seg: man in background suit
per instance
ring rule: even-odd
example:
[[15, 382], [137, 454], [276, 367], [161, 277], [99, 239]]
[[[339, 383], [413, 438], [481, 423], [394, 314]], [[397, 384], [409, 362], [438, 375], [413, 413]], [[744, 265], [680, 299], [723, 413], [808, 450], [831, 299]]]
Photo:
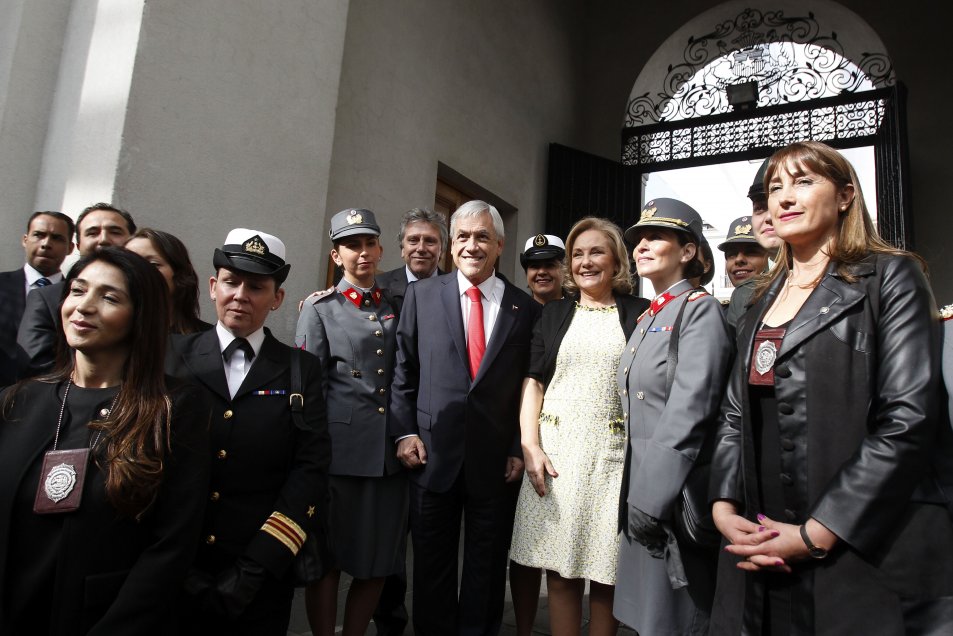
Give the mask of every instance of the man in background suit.
[[[440, 213], [424, 208], [413, 208], [402, 215], [398, 236], [400, 251], [404, 266], [376, 275], [376, 284], [386, 291], [398, 315], [408, 286], [411, 282], [444, 274], [438, 266], [447, 245], [448, 233], [445, 217]], [[409, 619], [404, 604], [407, 586], [406, 572], [387, 577], [374, 616], [378, 636], [401, 636]]]
[[[28, 297], [17, 336], [18, 352], [18, 371], [20, 379], [42, 374], [50, 370], [56, 358], [55, 335], [61, 324], [59, 305], [62, 292], [62, 283], [57, 283], [43, 288]], [[106, 203], [97, 203], [83, 210], [77, 219], [75, 229], [80, 256], [84, 256], [104, 247], [124, 245], [137, 229], [130, 213]]]
[[28, 221], [27, 230], [21, 240], [25, 253], [26, 262], [23, 267], [12, 271], [0, 273], [0, 389], [16, 382], [17, 355], [16, 342], [17, 333], [24, 311], [27, 296], [31, 291], [60, 282], [63, 278], [60, 268], [67, 255], [73, 251], [73, 220], [62, 212], [48, 211], [33, 212]]
[[[397, 457], [410, 472], [410, 521], [414, 551], [414, 629], [419, 636], [444, 636], [450, 634], [498, 634], [501, 625], [507, 554], [518, 482], [523, 472], [519, 435], [519, 392], [527, 371], [531, 333], [540, 308], [527, 294], [495, 275], [495, 264], [504, 244], [503, 222], [495, 208], [479, 200], [462, 204], [451, 219], [451, 250], [458, 272], [416, 282], [407, 289], [397, 334], [398, 350], [387, 431], [397, 443]], [[461, 515], [465, 518], [463, 570], [459, 598], [457, 594], [457, 569]]]
[[380, 287], [388, 290], [389, 295], [396, 303], [396, 308], [399, 312], [408, 284], [417, 280], [433, 277], [445, 273], [438, 266], [447, 245], [448, 235], [445, 218], [441, 213], [422, 208], [414, 208], [403, 214], [398, 236], [401, 257], [405, 265], [378, 275], [376, 281]]

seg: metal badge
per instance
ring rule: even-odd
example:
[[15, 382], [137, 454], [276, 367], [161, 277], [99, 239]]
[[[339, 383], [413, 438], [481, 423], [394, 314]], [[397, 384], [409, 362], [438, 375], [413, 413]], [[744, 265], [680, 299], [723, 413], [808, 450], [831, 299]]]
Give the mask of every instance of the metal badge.
[[764, 340], [758, 347], [756, 351], [755, 362], [755, 369], [759, 374], [764, 375], [773, 368], [777, 355], [777, 349], [774, 343], [770, 340]]
[[66, 498], [73, 490], [77, 482], [77, 474], [73, 465], [62, 463], [53, 467], [49, 472], [44, 483], [44, 490], [47, 497], [52, 501], [56, 503]]

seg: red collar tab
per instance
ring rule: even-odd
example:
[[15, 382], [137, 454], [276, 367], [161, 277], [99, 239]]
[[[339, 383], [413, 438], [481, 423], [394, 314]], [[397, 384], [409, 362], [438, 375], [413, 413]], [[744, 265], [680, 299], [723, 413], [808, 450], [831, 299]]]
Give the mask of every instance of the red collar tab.
[[[341, 293], [358, 308], [367, 307], [370, 303], [369, 301], [366, 306], [363, 301], [363, 293], [359, 290], [352, 287], [346, 290], [341, 290]], [[372, 301], [375, 306], [379, 306], [383, 296], [380, 288], [376, 287], [370, 292], [370, 301]]]
[[649, 315], [654, 317], [665, 305], [676, 298], [676, 296], [664, 291], [663, 293], [655, 297], [651, 303], [648, 311]]

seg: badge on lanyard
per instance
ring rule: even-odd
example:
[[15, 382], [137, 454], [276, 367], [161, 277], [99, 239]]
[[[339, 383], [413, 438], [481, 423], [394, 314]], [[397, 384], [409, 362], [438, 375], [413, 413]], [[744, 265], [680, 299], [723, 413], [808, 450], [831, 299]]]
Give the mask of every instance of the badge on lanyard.
[[749, 383], [753, 385], [774, 386], [774, 366], [781, 343], [786, 330], [782, 328], [762, 328], [755, 334], [754, 349], [750, 366]]

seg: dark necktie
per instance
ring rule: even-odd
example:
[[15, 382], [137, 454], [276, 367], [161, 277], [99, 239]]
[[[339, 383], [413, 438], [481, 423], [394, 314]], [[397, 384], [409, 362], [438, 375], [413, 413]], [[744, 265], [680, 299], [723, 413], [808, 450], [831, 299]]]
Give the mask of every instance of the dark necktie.
[[483, 310], [480, 290], [475, 286], [470, 288], [465, 292], [470, 301], [470, 308], [467, 329], [467, 348], [471, 379], [476, 376], [486, 348], [485, 340]]
[[230, 360], [235, 351], [239, 349], [244, 352], [246, 361], [250, 361], [254, 358], [255, 354], [253, 349], [249, 342], [244, 338], [235, 338], [225, 349], [223, 352], [223, 357], [226, 362], [230, 362]]
[[35, 288], [39, 288], [47, 286], [51, 284], [51, 282], [47, 277], [42, 277], [38, 279], [33, 283]]

